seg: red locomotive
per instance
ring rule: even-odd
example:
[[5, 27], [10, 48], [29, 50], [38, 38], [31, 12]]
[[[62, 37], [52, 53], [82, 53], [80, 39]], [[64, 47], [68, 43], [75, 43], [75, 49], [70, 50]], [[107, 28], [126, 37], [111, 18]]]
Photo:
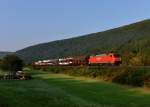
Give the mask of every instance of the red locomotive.
[[104, 65], [108, 64], [106, 65], [120, 65], [122, 63], [121, 58], [118, 54], [113, 53], [109, 53], [107, 54], [103, 54], [92, 56], [90, 56], [88, 60], [88, 64], [90, 65], [94, 64], [93, 65], [95, 64]]
[[52, 59], [39, 61], [34, 63], [35, 65], [44, 66], [53, 66], [51, 65], [56, 66], [54, 65], [61, 66], [71, 66], [86, 65], [117, 65], [117, 66], [121, 64], [122, 63], [121, 58], [118, 54], [113, 53], [109, 53], [107, 54], [101, 54], [93, 56], [82, 56], [68, 57], [56, 59]]

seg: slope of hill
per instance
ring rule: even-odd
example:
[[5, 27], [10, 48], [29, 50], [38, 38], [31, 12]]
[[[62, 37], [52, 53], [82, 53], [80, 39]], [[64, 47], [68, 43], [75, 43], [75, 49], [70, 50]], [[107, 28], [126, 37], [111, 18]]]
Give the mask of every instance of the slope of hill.
[[94, 54], [111, 51], [115, 51], [122, 52], [123, 56], [130, 56], [133, 62], [136, 61], [136, 63], [144, 63], [142, 62], [138, 62], [139, 60], [142, 61], [144, 60], [143, 57], [140, 60], [138, 56], [146, 56], [150, 53], [150, 44], [149, 46], [150, 38], [150, 18], [149, 20], [145, 20], [140, 22], [128, 25], [110, 30], [104, 32], [100, 32], [86, 35], [79, 37], [62, 40], [55, 41], [47, 43], [40, 44], [23, 49], [16, 52], [19, 55], [25, 60], [28, 62], [35, 61], [40, 59], [55, 58], [66, 56], [80, 55], [82, 54], [86, 55], [90, 54]]
[[14, 53], [12, 52], [6, 52], [0, 51], [0, 59], [7, 55]]

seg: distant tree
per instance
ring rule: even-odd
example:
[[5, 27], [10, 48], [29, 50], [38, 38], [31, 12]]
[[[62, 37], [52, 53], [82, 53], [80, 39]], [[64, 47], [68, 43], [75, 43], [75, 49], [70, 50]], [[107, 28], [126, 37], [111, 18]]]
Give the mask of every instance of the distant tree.
[[3, 58], [1, 66], [4, 71], [13, 72], [11, 73], [16, 73], [16, 71], [21, 70], [22, 70], [23, 64], [23, 62], [18, 56], [14, 55], [8, 55]]

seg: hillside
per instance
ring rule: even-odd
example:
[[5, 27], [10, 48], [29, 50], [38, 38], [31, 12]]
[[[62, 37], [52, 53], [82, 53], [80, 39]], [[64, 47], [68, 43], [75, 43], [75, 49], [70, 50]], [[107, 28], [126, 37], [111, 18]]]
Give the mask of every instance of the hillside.
[[123, 57], [125, 57], [126, 63], [130, 63], [145, 64], [150, 64], [146, 59], [148, 58], [146, 57], [150, 57], [149, 52], [150, 54], [150, 44], [149, 46], [150, 40], [150, 19], [146, 20], [132, 24], [117, 28], [102, 32], [95, 33], [73, 38], [46, 43], [40, 44], [34, 46], [28, 47], [22, 50], [17, 51], [16, 53], [23, 58], [26, 62], [30, 62], [35, 61], [40, 59], [55, 58], [66, 56], [81, 55], [85, 54], [84, 55], [101, 53], [111, 51], [116, 51], [120, 53], [122, 53]]

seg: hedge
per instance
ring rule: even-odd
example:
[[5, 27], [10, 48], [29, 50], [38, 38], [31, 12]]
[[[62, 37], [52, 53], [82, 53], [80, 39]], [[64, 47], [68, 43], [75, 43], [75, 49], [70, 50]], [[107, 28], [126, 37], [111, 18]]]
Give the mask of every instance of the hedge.
[[149, 86], [150, 84], [150, 68], [146, 67], [130, 67], [126, 66], [114, 67], [109, 66], [111, 67], [94, 66], [51, 66], [47, 67], [41, 67], [35, 68], [45, 71], [55, 73], [59, 73], [68, 74], [74, 76], [83, 76], [87, 77], [98, 78], [103, 79], [103, 80], [112, 82], [122, 84], [136, 86]]

